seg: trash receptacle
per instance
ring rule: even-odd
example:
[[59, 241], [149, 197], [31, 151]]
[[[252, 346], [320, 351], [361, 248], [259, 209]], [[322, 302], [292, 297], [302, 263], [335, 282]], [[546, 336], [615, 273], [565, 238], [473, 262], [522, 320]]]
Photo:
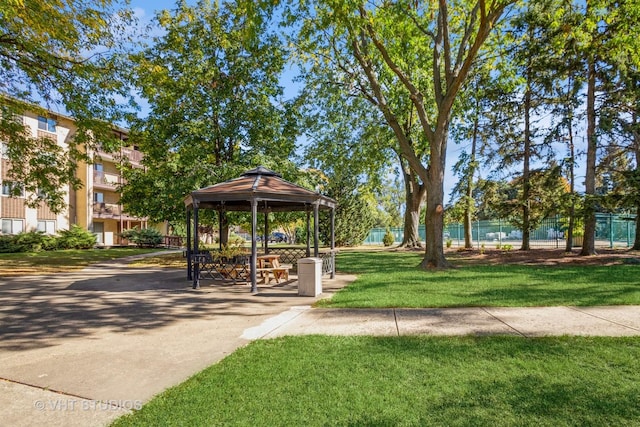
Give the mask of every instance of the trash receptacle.
[[319, 296], [322, 292], [322, 259], [313, 257], [305, 258], [299, 259], [297, 263], [298, 269], [298, 294], [302, 296]]

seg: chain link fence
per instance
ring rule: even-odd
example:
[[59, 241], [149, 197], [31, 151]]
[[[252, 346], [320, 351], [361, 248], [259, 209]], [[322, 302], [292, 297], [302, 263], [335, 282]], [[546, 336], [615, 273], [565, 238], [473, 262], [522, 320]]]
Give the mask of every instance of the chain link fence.
[[[596, 214], [596, 247], [629, 247], [633, 245], [636, 231], [635, 215]], [[496, 220], [483, 220], [474, 222], [472, 233], [474, 247], [480, 248], [483, 244], [487, 247], [495, 246], [512, 245], [513, 249], [518, 249], [521, 245], [523, 232], [504, 220], [498, 219]], [[565, 248], [566, 222], [561, 216], [544, 219], [540, 226], [531, 232], [530, 241], [531, 247], [548, 248]], [[454, 223], [444, 226], [444, 241], [450, 241], [452, 247], [464, 247], [464, 226], [460, 223]], [[370, 232], [363, 244], [368, 245], [382, 245], [383, 239], [387, 229], [383, 228], [374, 228]], [[404, 231], [402, 227], [393, 227], [388, 229], [393, 233], [395, 245], [403, 240]], [[574, 236], [573, 246], [582, 246], [582, 236]], [[421, 240], [425, 240], [425, 226], [420, 224], [419, 233]]]

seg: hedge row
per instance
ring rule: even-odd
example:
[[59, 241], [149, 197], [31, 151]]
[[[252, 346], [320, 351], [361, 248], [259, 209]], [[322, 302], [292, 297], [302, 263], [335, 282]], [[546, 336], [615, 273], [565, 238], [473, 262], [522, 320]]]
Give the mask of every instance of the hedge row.
[[69, 249], [88, 249], [93, 247], [96, 243], [96, 236], [92, 233], [74, 224], [69, 230], [61, 230], [54, 236], [45, 234], [39, 231], [24, 232], [16, 235], [0, 235], [0, 253], [33, 252]]

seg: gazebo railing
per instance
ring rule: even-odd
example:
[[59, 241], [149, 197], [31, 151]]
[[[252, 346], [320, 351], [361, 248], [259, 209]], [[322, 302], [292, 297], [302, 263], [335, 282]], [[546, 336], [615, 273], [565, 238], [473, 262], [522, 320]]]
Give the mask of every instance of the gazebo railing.
[[218, 281], [237, 283], [238, 282], [245, 282], [250, 280], [250, 269], [248, 256], [244, 255], [235, 256], [230, 258], [226, 257], [214, 256], [208, 251], [200, 251], [200, 253], [191, 255], [194, 266], [198, 279], [210, 279]]
[[[302, 258], [307, 258], [306, 247], [293, 247], [277, 246], [275, 247], [269, 247], [267, 251], [271, 254], [275, 254], [280, 255], [279, 260], [281, 264], [291, 264], [293, 268], [292, 269], [297, 272], [297, 261]], [[322, 273], [323, 275], [335, 273], [335, 255], [338, 251], [326, 248], [319, 251], [319, 256], [322, 260]], [[313, 256], [313, 248], [311, 251], [311, 256]]]

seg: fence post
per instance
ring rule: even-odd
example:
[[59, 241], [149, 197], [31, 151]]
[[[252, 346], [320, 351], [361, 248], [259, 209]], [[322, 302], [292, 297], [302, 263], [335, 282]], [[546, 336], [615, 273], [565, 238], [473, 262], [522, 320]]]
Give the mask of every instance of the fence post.
[[502, 227], [501, 220], [499, 217], [498, 221], [499, 225], [499, 244], [501, 248], [502, 246]]
[[614, 230], [613, 221], [613, 215], [611, 212], [609, 215], [609, 224], [610, 244], [610, 248], [613, 248], [614, 246], [614, 239], [613, 234]]
[[480, 221], [481, 220], [477, 219], [477, 233], [478, 249], [480, 250], [481, 247], [480, 242]]
[[627, 248], [630, 247], [630, 220], [626, 220], [627, 230]]

